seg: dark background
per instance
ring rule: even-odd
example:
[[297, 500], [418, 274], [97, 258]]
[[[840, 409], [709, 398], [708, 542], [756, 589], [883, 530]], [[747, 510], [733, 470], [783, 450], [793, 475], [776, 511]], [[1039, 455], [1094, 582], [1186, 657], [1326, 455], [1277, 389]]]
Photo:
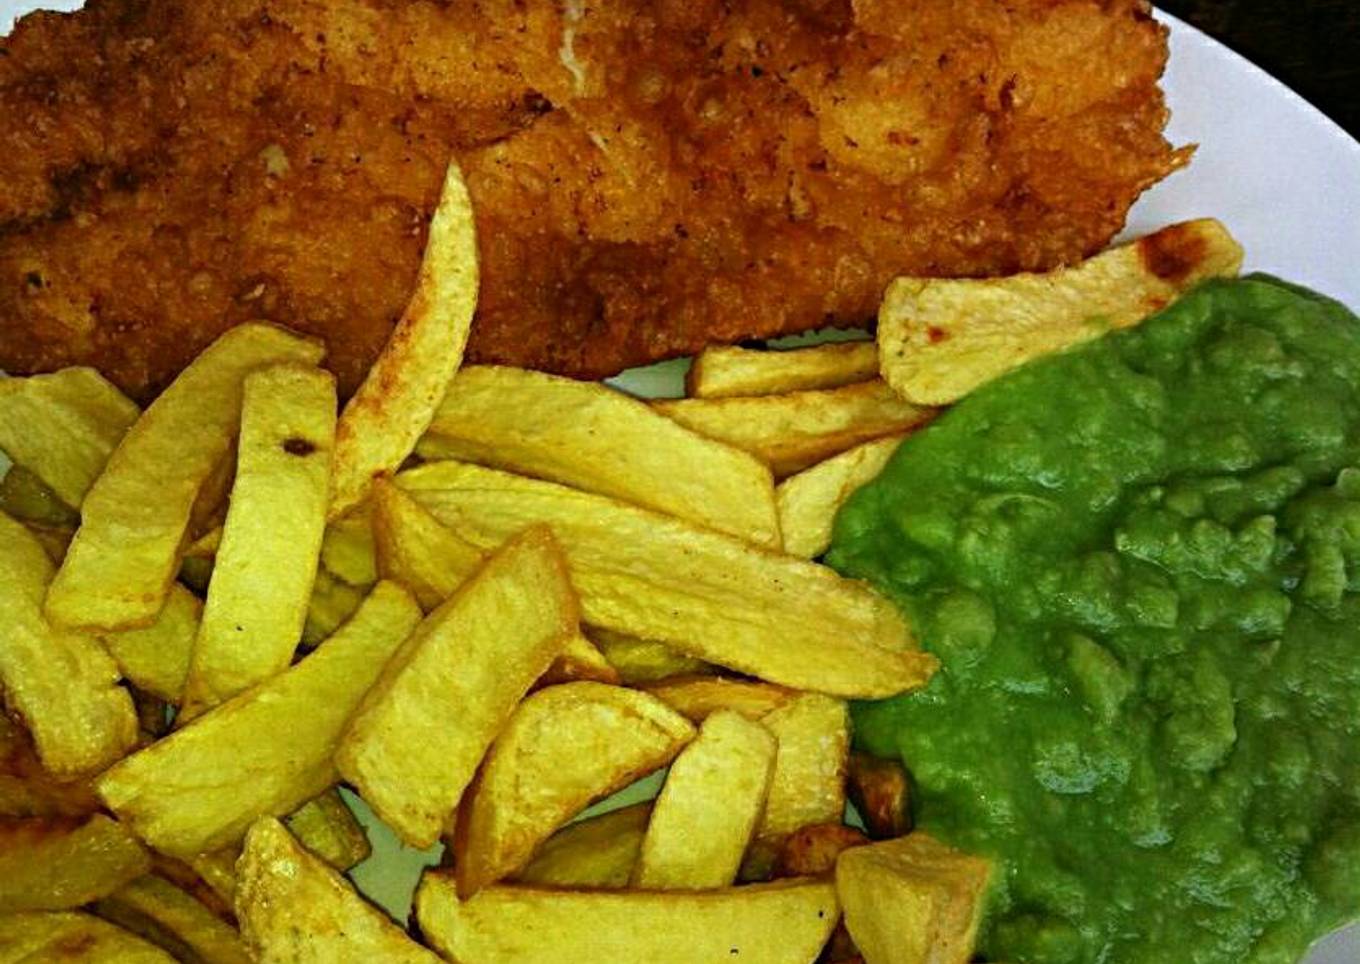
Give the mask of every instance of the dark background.
[[1360, 137], [1360, 0], [1156, 0], [1159, 7], [1190, 22], [1281, 79], [1355, 135]]

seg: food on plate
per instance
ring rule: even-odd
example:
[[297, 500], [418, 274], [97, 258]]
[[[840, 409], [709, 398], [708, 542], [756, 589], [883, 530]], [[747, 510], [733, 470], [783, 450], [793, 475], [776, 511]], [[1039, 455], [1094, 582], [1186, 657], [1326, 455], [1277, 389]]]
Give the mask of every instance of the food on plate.
[[314, 579], [312, 592], [308, 602], [307, 616], [303, 631], [302, 645], [307, 648], [313, 648], [336, 631], [343, 623], [351, 617], [368, 594], [369, 589], [353, 587], [334, 576], [327, 569], [319, 568]]
[[814, 960], [841, 915], [834, 888], [828, 880], [805, 879], [706, 891], [556, 890], [508, 885], [489, 887], [470, 899], [462, 899], [449, 871], [426, 873], [415, 898], [419, 929], [435, 948], [453, 960], [504, 962], [508, 964], [590, 964], [639, 961], [673, 964], [726, 960], [775, 964]]
[[870, 840], [858, 829], [839, 823], [805, 825], [792, 833], [781, 843], [772, 871], [774, 878], [810, 876], [822, 876], [833, 872], [839, 855], [847, 849], [868, 844]]
[[60, 962], [64, 964], [116, 962], [120, 964], [174, 964], [176, 959], [154, 945], [119, 927], [88, 914], [76, 912], [20, 913], [0, 916], [0, 959], [9, 961]]
[[428, 616], [390, 660], [349, 721], [336, 751], [336, 767], [372, 808], [408, 845], [424, 848], [436, 843], [489, 747], [533, 684], [557, 657], [578, 626], [578, 607], [560, 548], [547, 527], [533, 527], [511, 541], [490, 557], [485, 566]]
[[151, 869], [151, 858], [139, 841], [121, 824], [102, 814], [95, 814], [82, 821], [65, 818], [0, 818], [0, 914], [31, 910], [61, 910], [75, 908], [113, 892]]
[[238, 431], [244, 378], [253, 370], [278, 362], [317, 363], [323, 351], [319, 345], [269, 325], [249, 324], [232, 329], [210, 346], [153, 402], [127, 432], [81, 503], [81, 525], [47, 594], [46, 615], [55, 624], [74, 628], [123, 629], [148, 625], [158, 614], [179, 565], [179, 553], [199, 491], [225, 460]]
[[346, 722], [389, 659], [420, 621], [421, 613], [414, 600], [398, 586], [379, 582], [352, 618], [297, 665], [217, 707], [166, 738], [136, 752], [105, 772], [96, 783], [99, 796], [137, 835], [161, 852], [185, 859], [238, 842], [257, 816], [286, 814], [334, 785], [339, 779], [332, 757]]
[[340, 517], [363, 501], [376, 477], [394, 472], [412, 452], [434, 416], [450, 380], [461, 364], [477, 302], [479, 279], [476, 236], [470, 199], [457, 163], [451, 163], [445, 174], [441, 196], [430, 220], [426, 244], [410, 299], [383, 349], [342, 411], [335, 431], [335, 453], [330, 518]]
[[860, 444], [783, 480], [775, 491], [784, 551], [798, 557], [813, 558], [821, 555], [830, 545], [835, 517], [844, 502], [861, 486], [878, 476], [905, 436], [898, 434]]
[[366, 502], [327, 524], [321, 552], [321, 561], [326, 570], [346, 583], [357, 588], [369, 588], [378, 578], [371, 506]]
[[37, 475], [20, 465], [11, 465], [0, 480], [0, 510], [25, 524], [66, 530], [72, 535], [79, 520], [79, 514], [64, 503]]
[[686, 394], [691, 398], [712, 398], [777, 395], [806, 390], [830, 389], [877, 379], [879, 375], [878, 350], [873, 341], [848, 341], [782, 350], [755, 349], [736, 346], [711, 346], [696, 355], [686, 377]]
[[990, 380], [1031, 360], [1140, 322], [1207, 278], [1237, 275], [1244, 250], [1218, 221], [1206, 219], [1173, 225], [1070, 267], [1039, 274], [1019, 274], [1001, 279], [967, 279], [897, 278], [888, 288], [879, 314], [878, 337], [884, 377], [901, 396], [922, 405], [950, 404]]
[[777, 478], [783, 479], [862, 443], [891, 435], [900, 435], [930, 422], [936, 411], [904, 401], [881, 379], [831, 389], [800, 391], [768, 396], [654, 401], [653, 408], [695, 432], [747, 452], [769, 465]]
[[308, 802], [284, 819], [285, 826], [306, 848], [342, 872], [347, 870], [371, 856], [371, 847], [363, 829], [337, 790], [331, 789]]
[[24, 728], [4, 714], [0, 714], [0, 817], [81, 817], [99, 809], [98, 801], [87, 780], [60, 780], [42, 767], [31, 738]]
[[586, 681], [547, 687], [525, 698], [491, 746], [473, 784], [459, 805], [452, 845], [459, 892], [466, 896], [524, 869], [540, 844], [589, 804], [668, 764], [694, 737], [694, 727], [659, 700], [635, 690]]
[[623, 888], [629, 885], [652, 811], [652, 802], [646, 801], [579, 820], [558, 830], [539, 847], [530, 863], [512, 878], [516, 883], [559, 888]]
[[631, 880], [634, 887], [652, 890], [709, 890], [733, 885], [765, 804], [778, 746], [773, 735], [760, 724], [732, 711], [718, 711], [705, 718], [695, 739], [674, 759], [655, 803]]
[[203, 608], [199, 598], [181, 585], [174, 584], [154, 622], [147, 627], [97, 634], [124, 677], [141, 691], [173, 704], [180, 704]]
[[153, 874], [138, 878], [96, 903], [93, 909], [98, 916], [142, 937], [180, 959], [196, 960], [208, 964], [247, 964], [251, 961], [236, 929], [225, 922], [194, 897], [162, 877]]
[[529, 524], [548, 523], [565, 550], [586, 623], [669, 644], [691, 655], [781, 684], [851, 697], [868, 698], [897, 694], [923, 684], [933, 669], [933, 660], [915, 649], [901, 616], [882, 598], [820, 566], [761, 550], [741, 541], [658, 514], [562, 486], [460, 463], [438, 461], [401, 473], [395, 481], [427, 509], [479, 548], [488, 549]]
[[243, 938], [253, 960], [267, 964], [282, 962], [329, 964], [338, 961], [373, 961], [436, 964], [439, 957], [420, 946], [380, 910], [366, 902], [339, 873], [301, 846], [276, 819], [264, 816], [250, 828], [240, 863], [235, 905]]
[[97, 639], [82, 632], [53, 628], [44, 617], [41, 606], [56, 569], [41, 542], [20, 523], [0, 512], [0, 634], [0, 686], [3, 690], [4, 708], [29, 730], [44, 768], [59, 778], [71, 779], [100, 770], [122, 756], [137, 740], [137, 721], [128, 692], [120, 687], [117, 666]]
[[733, 711], [753, 720], [759, 720], [797, 695], [791, 690], [764, 682], [732, 679], [716, 676], [702, 675], [698, 676], [679, 676], [641, 684], [642, 689], [661, 700], [694, 722], [700, 723], [713, 713], [721, 711]]
[[67, 508], [79, 510], [85, 495], [126, 432], [140, 414], [137, 406], [92, 368], [68, 368], [48, 375], [0, 380], [0, 449], [16, 464], [33, 473]]
[[965, 964], [973, 958], [974, 940], [984, 908], [983, 898], [992, 877], [992, 867], [987, 860], [958, 852], [919, 832], [908, 836], [844, 850], [835, 862], [836, 891], [844, 912], [845, 926], [866, 960], [894, 964]]
[[849, 800], [860, 815], [868, 834], [875, 839], [889, 839], [906, 835], [912, 828], [910, 783], [905, 769], [899, 760], [877, 757], [858, 751], [851, 754], [848, 761], [846, 785]]
[[408, 494], [386, 479], [375, 481], [372, 493], [372, 526], [377, 571], [382, 577], [399, 582], [412, 592], [427, 612], [438, 606], [485, 563], [485, 555], [436, 519]]
[[186, 721], [287, 668], [302, 634], [323, 537], [336, 425], [334, 377], [314, 367], [279, 365], [256, 370], [244, 379], [235, 480], [185, 683], [181, 713]]
[[716, 671], [713, 666], [663, 643], [597, 627], [589, 627], [588, 637], [598, 648], [616, 672], [624, 685], [639, 686], [683, 675], [706, 675]]
[[481, 366], [464, 369], [452, 381], [436, 416], [418, 450], [426, 459], [456, 459], [557, 482], [658, 511], [765, 546], [778, 548], [780, 542], [770, 471], [751, 456], [684, 429], [637, 400], [605, 385], [579, 382], [520, 369]]
[[997, 960], [1041, 959], [1059, 946], [1068, 960], [1297, 960], [1311, 941], [1356, 915], [1360, 817], [1352, 789], [1360, 775], [1353, 706], [1360, 691], [1354, 629], [1359, 600], [1350, 580], [1360, 508], [1355, 439], [1360, 421], [1360, 321], [1338, 303], [1266, 276], [1207, 282], [1140, 325], [1029, 363], [974, 390], [927, 430], [908, 439], [883, 474], [850, 499], [839, 519], [829, 562], [894, 594], [943, 666], [921, 694], [855, 707], [856, 739], [865, 751], [900, 758], [911, 772], [915, 825], [949, 846], [992, 858], [1008, 886], [994, 890], [979, 935], [979, 951]]
[[476, 211], [483, 281], [469, 359], [596, 377], [719, 342], [871, 319], [887, 281], [902, 274], [973, 276], [1049, 268], [1099, 250], [1120, 227], [1134, 198], [1189, 158], [1162, 138], [1167, 113], [1157, 83], [1167, 58], [1166, 31], [1141, 0], [968, 0], [835, 5], [758, 0], [742, 5], [515, 5], [499, 0], [476, 8], [275, 0], [261, 18], [258, 0], [110, 0], [73, 15], [33, 14], [19, 23], [0, 56], [0, 225], [0, 368], [19, 373], [89, 363], [143, 401], [229, 326], [263, 317], [325, 339], [344, 396], [356, 389], [404, 309], [420, 268], [426, 222], [455, 153]]

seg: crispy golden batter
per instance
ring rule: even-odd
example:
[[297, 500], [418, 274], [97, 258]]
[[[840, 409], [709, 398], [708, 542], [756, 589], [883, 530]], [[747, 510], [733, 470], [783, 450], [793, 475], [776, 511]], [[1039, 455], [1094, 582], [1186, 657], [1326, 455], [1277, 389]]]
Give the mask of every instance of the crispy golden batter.
[[353, 389], [381, 346], [409, 293], [450, 150], [461, 160], [477, 208], [484, 284], [470, 357], [590, 377], [727, 340], [871, 319], [886, 282], [897, 274], [979, 275], [1050, 266], [1093, 252], [1111, 238], [1137, 194], [1185, 160], [1162, 139], [1165, 111], [1157, 83], [1166, 55], [1165, 37], [1142, 0], [857, 0], [595, 0], [93, 0], [79, 15], [31, 14], [0, 47], [0, 366], [16, 372], [92, 363], [141, 399], [161, 387], [225, 326], [261, 316], [326, 337], [344, 392]]

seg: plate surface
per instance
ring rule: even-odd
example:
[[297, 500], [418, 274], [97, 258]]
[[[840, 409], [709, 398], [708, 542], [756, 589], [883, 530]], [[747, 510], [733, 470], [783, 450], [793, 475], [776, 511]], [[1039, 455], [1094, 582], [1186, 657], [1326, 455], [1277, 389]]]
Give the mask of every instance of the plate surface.
[[[1173, 142], [1200, 145], [1191, 165], [1150, 191], [1131, 211], [1127, 234], [1142, 234], [1171, 222], [1209, 215], [1223, 220], [1247, 250], [1246, 269], [1266, 271], [1319, 290], [1360, 310], [1360, 144], [1291, 90], [1238, 55], [1175, 18], [1161, 14], [1171, 28], [1171, 60], [1164, 84], [1173, 113], [1168, 135]], [[384, 827], [376, 827], [374, 857], [354, 871], [354, 879], [365, 892], [402, 917], [421, 867], [435, 858], [401, 848]], [[684, 365], [669, 363], [623, 376], [617, 382], [640, 395], [679, 395]], [[1353, 927], [1318, 944], [1306, 964], [1353, 964], [1360, 959], [1360, 927]], [[71, 10], [81, 6], [80, 0], [0, 0], [0, 32], [8, 32], [14, 18], [37, 7]]]

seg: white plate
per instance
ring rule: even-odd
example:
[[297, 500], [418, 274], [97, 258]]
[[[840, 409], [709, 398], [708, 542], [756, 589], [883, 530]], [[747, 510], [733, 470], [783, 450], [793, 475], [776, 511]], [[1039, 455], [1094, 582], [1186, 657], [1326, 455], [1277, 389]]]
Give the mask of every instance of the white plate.
[[[1247, 270], [1265, 270], [1329, 294], [1360, 310], [1360, 143], [1274, 78], [1193, 28], [1163, 13], [1171, 29], [1171, 61], [1164, 84], [1173, 114], [1168, 136], [1177, 144], [1196, 142], [1200, 147], [1191, 165], [1150, 191], [1131, 211], [1128, 234], [1140, 234], [1177, 220], [1210, 215], [1223, 220], [1247, 250]], [[374, 857], [352, 873], [358, 885], [390, 910], [404, 916], [420, 867], [434, 858], [403, 850], [384, 828], [378, 827]], [[679, 394], [684, 367], [673, 363], [625, 376], [620, 382], [631, 390], [650, 395]], [[1353, 964], [1360, 959], [1360, 927], [1354, 927], [1316, 946], [1306, 964]], [[33, 8], [75, 9], [81, 0], [0, 0], [0, 30], [8, 32], [12, 19]]]

